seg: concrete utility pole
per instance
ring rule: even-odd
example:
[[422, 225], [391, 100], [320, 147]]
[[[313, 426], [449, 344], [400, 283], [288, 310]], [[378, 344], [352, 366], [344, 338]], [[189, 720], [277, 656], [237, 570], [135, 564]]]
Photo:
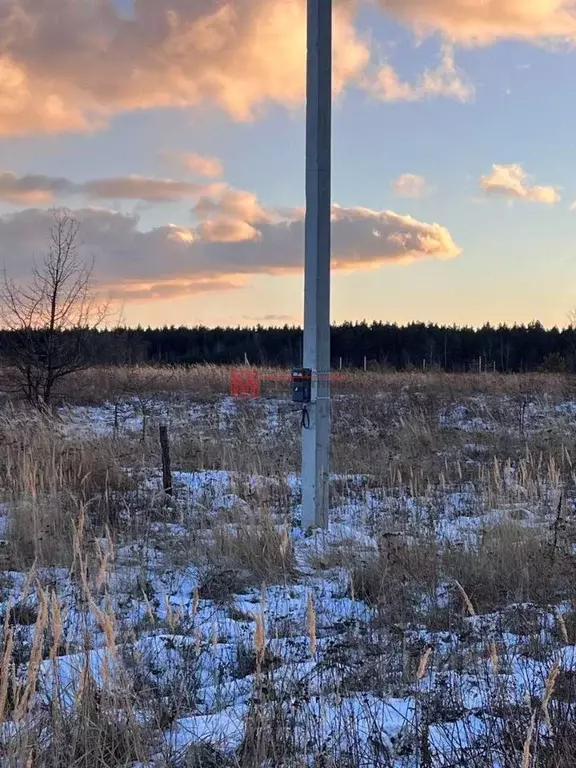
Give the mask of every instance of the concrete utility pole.
[[312, 527], [328, 528], [328, 492], [330, 437], [330, 304], [331, 152], [332, 60], [332, 0], [307, 0], [307, 98], [306, 121], [306, 191], [304, 334], [303, 367], [312, 369], [312, 397], [308, 407], [309, 421], [302, 429], [302, 525], [305, 529]]

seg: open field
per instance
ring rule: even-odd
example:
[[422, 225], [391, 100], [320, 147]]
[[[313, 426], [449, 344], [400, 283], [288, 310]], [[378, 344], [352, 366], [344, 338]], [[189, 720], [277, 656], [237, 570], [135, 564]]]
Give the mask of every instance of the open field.
[[[112, 766], [170, 768], [368, 767], [405, 768], [567, 768], [576, 764], [576, 383], [571, 376], [421, 375], [353, 372], [334, 382], [331, 530], [309, 536], [299, 529], [300, 410], [288, 400], [286, 372], [265, 371], [261, 399], [237, 400], [228, 396], [229, 370], [198, 366], [190, 369], [98, 369], [70, 378], [56, 412], [48, 417], [5, 402], [0, 413], [1, 565], [0, 766], [59, 768]], [[174, 497], [163, 494], [158, 437], [159, 423], [169, 426]]]

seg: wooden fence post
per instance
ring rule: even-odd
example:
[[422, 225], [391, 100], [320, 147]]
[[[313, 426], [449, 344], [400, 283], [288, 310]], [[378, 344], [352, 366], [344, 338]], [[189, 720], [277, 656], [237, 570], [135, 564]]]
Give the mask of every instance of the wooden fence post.
[[159, 432], [162, 461], [163, 488], [165, 493], [169, 496], [173, 496], [173, 488], [170, 455], [170, 448], [168, 434], [168, 427], [165, 425], [160, 425]]

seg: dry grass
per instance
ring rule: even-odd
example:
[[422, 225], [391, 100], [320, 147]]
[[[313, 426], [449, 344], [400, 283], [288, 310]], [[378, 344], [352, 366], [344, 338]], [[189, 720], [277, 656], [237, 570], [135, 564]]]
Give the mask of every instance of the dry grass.
[[[63, 401], [91, 404], [99, 404], [106, 400], [113, 401], [119, 397], [160, 396], [171, 398], [186, 394], [193, 395], [197, 401], [207, 400], [230, 393], [230, 374], [234, 367], [207, 364], [188, 366], [144, 365], [129, 367], [100, 367], [81, 372], [70, 377], [65, 381], [59, 395]], [[289, 372], [271, 369], [258, 369], [267, 381], [274, 382], [274, 378], [285, 376]]]
[[[463, 396], [480, 395], [507, 395], [519, 403], [531, 397], [549, 396], [560, 399], [568, 399], [574, 395], [576, 386], [571, 374], [547, 373], [519, 374], [468, 374], [393, 372], [383, 368], [366, 371], [351, 369], [333, 372], [333, 394], [354, 394], [360, 396], [372, 396], [387, 393], [395, 397], [406, 391], [425, 392], [431, 396], [446, 397], [453, 401]], [[244, 366], [201, 364], [186, 366], [150, 365], [97, 367], [75, 374], [64, 381], [59, 396], [64, 401], [96, 404], [125, 395], [132, 396], [144, 393], [168, 396], [190, 394], [199, 400], [230, 394], [230, 373]], [[290, 393], [290, 369], [275, 367], [249, 368], [260, 377], [262, 394], [275, 396]]]
[[121, 468], [111, 441], [101, 440], [71, 442], [62, 435], [57, 424], [39, 415], [21, 411], [8, 410], [0, 419], [0, 485], [9, 514], [9, 533], [10, 545], [4, 555], [10, 567], [27, 568], [35, 561], [38, 565], [70, 564], [74, 531], [81, 509], [85, 511], [90, 521], [100, 528], [114, 520], [123, 504], [122, 497], [134, 487], [133, 482]]
[[382, 539], [378, 556], [370, 558], [353, 568], [351, 576], [351, 586], [355, 596], [378, 607], [381, 621], [387, 624], [400, 624], [405, 626], [417, 616], [423, 595], [433, 596], [439, 577], [439, 547], [435, 541], [407, 542], [400, 536], [393, 536]]
[[576, 596], [576, 562], [572, 553], [564, 552], [554, 560], [552, 559], [549, 538], [540, 530], [533, 530], [513, 524], [503, 524], [486, 529], [477, 547], [449, 547], [444, 550], [442, 567], [446, 578], [460, 582], [477, 612], [484, 613], [503, 608], [512, 603], [531, 603], [547, 605], [563, 598]]
[[196, 556], [196, 562], [203, 563], [203, 577], [199, 592], [202, 598], [215, 600], [219, 602], [230, 600], [233, 594], [245, 592], [251, 587], [258, 587], [264, 584], [285, 584], [295, 579], [297, 572], [293, 546], [288, 527], [279, 525], [266, 513], [251, 516], [239, 525], [230, 525], [214, 528]]
[[[17, 655], [14, 631], [10, 623], [12, 612], [8, 607], [4, 628], [4, 646], [0, 668], [0, 725], [13, 724], [12, 738], [4, 741], [2, 756], [7, 765], [32, 765], [44, 768], [69, 768], [73, 766], [130, 766], [149, 755], [152, 744], [149, 732], [135, 715], [135, 701], [128, 681], [121, 682], [108, 674], [103, 684], [97, 685], [91, 673], [88, 653], [85, 659], [80, 681], [74, 700], [70, 702], [57, 672], [62, 640], [62, 615], [55, 593], [37, 586], [38, 609], [30, 645], [26, 651], [25, 663]], [[54, 673], [48, 695], [50, 706], [39, 708], [36, 698], [41, 679], [40, 671], [45, 660], [49, 660]], [[111, 658], [115, 657], [114, 636], [108, 633], [106, 649]], [[110, 623], [114, 617], [99, 615], [102, 621]]]
[[[113, 434], [70, 437], [61, 422], [7, 406], [0, 416], [0, 489], [9, 519], [4, 570], [30, 571], [25, 594], [5, 617], [0, 665], [0, 722], [16, 728], [0, 756], [0, 765], [57, 768], [148, 765], [151, 754], [166, 754], [158, 768], [302, 766], [302, 735], [317, 766], [377, 764], [388, 768], [461, 766], [460, 744], [452, 743], [453, 759], [435, 762], [427, 734], [439, 721], [455, 722], [463, 713], [461, 693], [448, 686], [427, 692], [426, 681], [454, 669], [479, 678], [492, 697], [490, 715], [501, 717], [504, 706], [497, 680], [509, 671], [508, 652], [500, 636], [478, 629], [486, 613], [499, 612], [508, 632], [515, 632], [549, 664], [541, 692], [516, 711], [506, 711], [508, 731], [494, 729], [465, 763], [473, 768], [495, 764], [566, 768], [574, 763], [576, 723], [567, 708], [576, 690], [572, 676], [555, 664], [552, 652], [576, 640], [573, 500], [576, 489], [571, 425], [553, 407], [574, 395], [573, 379], [563, 376], [428, 375], [350, 372], [333, 389], [350, 397], [334, 400], [333, 469], [343, 475], [330, 483], [335, 517], [350, 506], [363, 515], [363, 529], [378, 541], [377, 551], [351, 537], [307, 558], [319, 577], [348, 579], [348, 597], [374, 608], [374, 621], [350, 619], [327, 627], [322, 612], [322, 596], [310, 588], [289, 529], [296, 499], [285, 476], [299, 469], [299, 411], [285, 400], [277, 407], [277, 425], [263, 426], [270, 415], [265, 402], [242, 402], [222, 416], [219, 398], [228, 392], [229, 369], [198, 365], [191, 368], [100, 369], [78, 375], [60, 395], [71, 402], [95, 403], [125, 399], [147, 423], [146, 433], [119, 428]], [[175, 718], [195, 712], [201, 654], [219, 655], [223, 631], [215, 619], [211, 640], [202, 635], [198, 618], [206, 605], [251, 628], [244, 660], [239, 650], [238, 677], [253, 684], [243, 742], [232, 757], [214, 745], [198, 745], [173, 754], [160, 740]], [[370, 762], [360, 737], [347, 754], [337, 754], [321, 740], [319, 722], [301, 723], [293, 701], [336, 703], [357, 692], [367, 697], [375, 691], [384, 696], [416, 695], [419, 710], [395, 756], [382, 745], [381, 762]], [[189, 595], [189, 608], [173, 608], [169, 591], [158, 601], [144, 564], [133, 592], [146, 609], [140, 625], [127, 627], [109, 604], [119, 571], [114, 553], [133, 543], [162, 552], [161, 571], [199, 568], [200, 581]], [[57, 667], [66, 649], [66, 606], [40, 581], [40, 566], [69, 565], [83, 612], [86, 674], [72, 706], [64, 706], [65, 693], [55, 685], [50, 706], [38, 705], [38, 688], [45, 662]], [[176, 470], [226, 469], [234, 473], [229, 490], [236, 500], [217, 509], [218, 497], [208, 485], [195, 496], [176, 482], [172, 502], [141, 482], [160, 468], [154, 404], [160, 397], [171, 419], [172, 466]], [[147, 684], [133, 635], [144, 628], [185, 638], [190, 676], [161, 691]], [[305, 663], [317, 663], [325, 675], [318, 693], [290, 677], [292, 671], [271, 651], [273, 638], [295, 639], [303, 641]], [[290, 615], [269, 626], [266, 584], [305, 588], [307, 597], [298, 628]], [[97, 682], [88, 672], [91, 645], [97, 641], [115, 660], [131, 657], [133, 663]], [[464, 544], [451, 542], [439, 534], [443, 521], [458, 522], [487, 519]], [[362, 730], [373, 715], [369, 699], [357, 721], [334, 719], [334, 736]], [[446, 654], [419, 641], [421, 632], [457, 636], [461, 643]], [[288, 390], [287, 371], [268, 371], [264, 394]], [[541, 613], [561, 604], [549, 640], [541, 640]], [[234, 596], [249, 591], [255, 596], [254, 612], [247, 616], [234, 605]], [[188, 409], [199, 402], [204, 410], [192, 421]], [[465, 428], [452, 415], [464, 408]], [[137, 568], [137, 553], [129, 560], [131, 577]], [[504, 514], [501, 522], [493, 523], [492, 510]], [[254, 473], [265, 479], [255, 487], [250, 478]], [[548, 414], [541, 424], [533, 414]], [[285, 700], [277, 690], [291, 691]]]
[[[511, 604], [531, 603], [542, 606], [576, 596], [576, 561], [571, 551], [563, 551], [552, 557], [550, 537], [540, 529], [531, 529], [512, 523], [505, 523], [485, 529], [477, 544], [441, 544], [433, 540], [408, 541], [402, 536], [384, 536], [378, 557], [370, 557], [352, 569], [352, 588], [355, 595], [378, 607], [385, 622], [406, 624], [422, 617], [422, 599], [428, 599], [428, 622], [438, 622], [441, 615], [448, 625], [454, 625], [462, 612], [469, 615], [483, 614], [502, 609]], [[439, 611], [434, 598], [439, 584], [454, 585], [451, 601], [446, 610]]]

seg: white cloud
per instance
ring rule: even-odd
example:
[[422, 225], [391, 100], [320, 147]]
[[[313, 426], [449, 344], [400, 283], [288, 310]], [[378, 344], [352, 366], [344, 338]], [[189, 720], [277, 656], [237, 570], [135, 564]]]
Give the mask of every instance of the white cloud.
[[481, 177], [480, 182], [480, 188], [488, 195], [497, 195], [506, 197], [510, 199], [521, 199], [549, 205], [556, 204], [561, 199], [557, 186], [541, 186], [532, 184], [530, 177], [519, 164], [511, 164], [505, 165], [493, 164], [491, 172]]
[[401, 175], [393, 181], [391, 185], [394, 192], [398, 197], [413, 198], [418, 198], [423, 196], [427, 190], [427, 186], [425, 178], [419, 175], [407, 173]]

